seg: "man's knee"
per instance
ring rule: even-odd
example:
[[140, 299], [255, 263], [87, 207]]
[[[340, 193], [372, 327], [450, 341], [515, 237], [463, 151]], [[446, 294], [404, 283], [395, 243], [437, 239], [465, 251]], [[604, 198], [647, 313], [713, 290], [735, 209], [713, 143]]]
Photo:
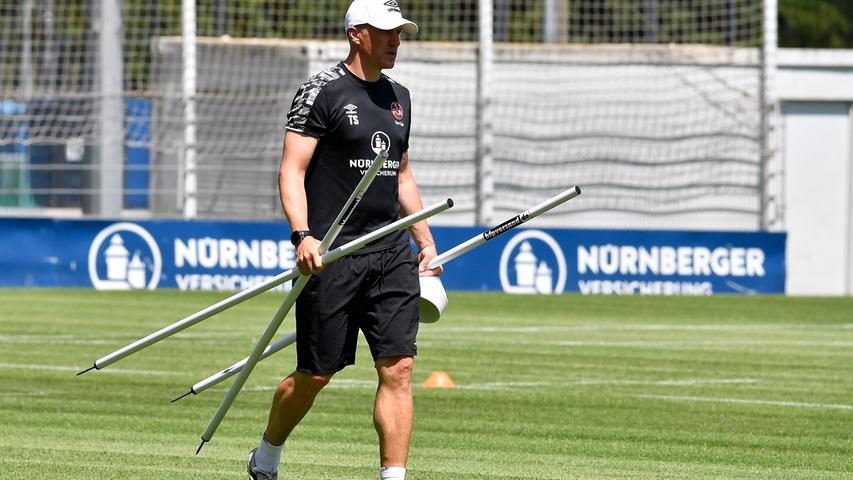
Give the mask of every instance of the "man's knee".
[[306, 394], [315, 395], [330, 382], [333, 376], [332, 374], [326, 375], [318, 375], [299, 372], [295, 372], [282, 381], [279, 385], [275, 393], [276, 398], [281, 398], [291, 394]]
[[400, 357], [390, 357], [378, 359], [375, 363], [377, 371], [379, 375], [380, 383], [391, 386], [409, 387], [413, 370], [414, 360], [412, 356], [402, 356]]

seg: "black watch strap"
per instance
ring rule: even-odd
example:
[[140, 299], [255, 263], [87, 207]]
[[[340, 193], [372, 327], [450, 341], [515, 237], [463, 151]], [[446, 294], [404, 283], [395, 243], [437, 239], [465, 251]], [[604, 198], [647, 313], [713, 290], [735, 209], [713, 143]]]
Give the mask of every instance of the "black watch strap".
[[311, 235], [311, 232], [308, 230], [297, 230], [292, 232], [290, 240], [294, 247], [297, 247], [304, 239], [306, 237]]

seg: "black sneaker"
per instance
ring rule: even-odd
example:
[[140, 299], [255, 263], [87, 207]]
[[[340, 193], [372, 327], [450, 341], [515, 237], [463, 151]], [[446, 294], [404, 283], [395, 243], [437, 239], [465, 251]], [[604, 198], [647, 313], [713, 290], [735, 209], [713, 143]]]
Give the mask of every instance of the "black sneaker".
[[277, 472], [268, 472], [258, 469], [255, 464], [255, 455], [257, 447], [249, 452], [246, 461], [249, 480], [278, 480], [278, 476]]

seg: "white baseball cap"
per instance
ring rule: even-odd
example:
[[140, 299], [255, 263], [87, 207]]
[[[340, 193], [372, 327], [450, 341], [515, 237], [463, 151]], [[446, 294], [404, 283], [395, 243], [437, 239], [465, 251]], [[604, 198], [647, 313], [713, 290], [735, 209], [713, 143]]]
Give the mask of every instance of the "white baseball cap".
[[369, 24], [381, 30], [391, 30], [401, 27], [404, 33], [411, 34], [416, 34], [418, 31], [418, 26], [413, 22], [403, 17], [397, 0], [354, 0], [349, 7], [346, 13], [344, 22], [345, 32], [349, 27], [366, 24]]

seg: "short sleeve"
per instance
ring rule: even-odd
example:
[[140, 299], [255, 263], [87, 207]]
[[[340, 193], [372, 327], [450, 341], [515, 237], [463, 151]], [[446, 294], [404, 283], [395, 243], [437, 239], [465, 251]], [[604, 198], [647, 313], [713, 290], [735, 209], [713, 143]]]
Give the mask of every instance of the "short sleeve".
[[411, 129], [412, 117], [412, 110], [411, 106], [412, 104], [410, 95], [407, 89], [407, 107], [406, 109], [408, 117], [406, 124], [406, 129], [404, 137], [402, 142], [403, 152], [407, 152], [409, 149], [409, 141]]
[[329, 120], [328, 115], [329, 110], [326, 96], [323, 87], [326, 82], [309, 81], [301, 86], [294, 97], [287, 119], [285, 129], [306, 134], [315, 137], [323, 137], [328, 131]]

